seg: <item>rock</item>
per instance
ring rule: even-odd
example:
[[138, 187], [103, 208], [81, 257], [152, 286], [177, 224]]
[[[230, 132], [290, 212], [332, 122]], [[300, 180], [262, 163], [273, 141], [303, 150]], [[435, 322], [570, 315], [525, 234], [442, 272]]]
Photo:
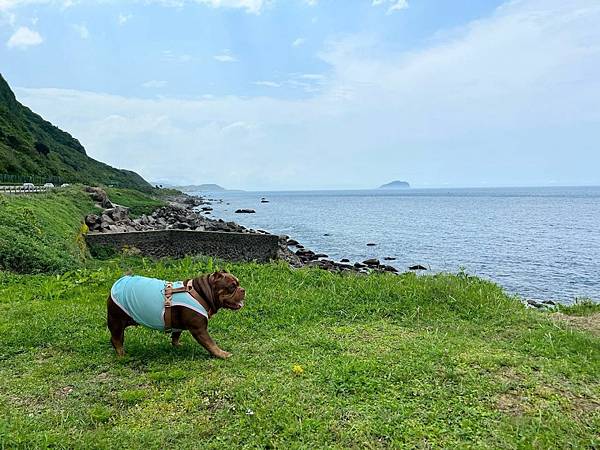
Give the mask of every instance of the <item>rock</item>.
[[110, 201], [106, 193], [103, 189], [97, 187], [93, 187], [88, 186], [85, 189], [90, 195], [93, 200], [99, 203], [102, 208], [112, 208], [115, 206]]
[[323, 234], [323, 236], [327, 237], [332, 235], [328, 233], [324, 233], [326, 234]]
[[380, 261], [379, 260], [375, 258], [371, 258], [364, 261], [362, 263], [368, 266], [378, 266], [380, 265]]
[[114, 208], [108, 209], [103, 212], [108, 215], [116, 222], [124, 221], [129, 219], [129, 212], [128, 208], [123, 207], [119, 206], [115, 206]]
[[328, 258], [328, 255], [321, 253], [317, 254], [315, 254], [314, 257], [317, 258]]
[[378, 244], [372, 243], [368, 243], [365, 245], [370, 246], [375, 246]]
[[102, 222], [107, 224], [110, 225], [114, 224], [115, 223], [113, 219], [108, 215], [106, 214], [102, 214], [101, 219]]
[[261, 203], [269, 203], [269, 200], [263, 199], [261, 199]]
[[251, 209], [238, 209], [234, 212], [239, 214], [241, 213], [250, 214], [255, 213], [255, 210]]
[[387, 272], [398, 273], [398, 270], [394, 267], [389, 265], [385, 265], [384, 267], [383, 265], [383, 270]]
[[209, 206], [205, 206], [207, 207], [202, 207], [201, 210], [204, 211], [213, 211], [213, 208]]
[[345, 258], [344, 258], [339, 261], [342, 263], [349, 263], [350, 261], [349, 259]]
[[315, 254], [313, 251], [309, 250], [297, 250], [295, 254], [299, 257], [304, 260], [310, 261], [316, 259], [317, 259]]
[[355, 264], [354, 262], [354, 267], [358, 269], [361, 269], [366, 267], [366, 265], [358, 262], [356, 262]]
[[94, 214], [89, 214], [91, 215], [86, 216], [85, 221], [86, 224], [90, 229], [100, 223], [101, 220], [99, 216]]
[[397, 259], [396, 257], [391, 257], [388, 256], [383, 258], [385, 261], [393, 261]]
[[290, 246], [298, 246], [299, 244], [299, 242], [293, 239], [288, 239], [287, 241], [287, 245]]
[[419, 264], [418, 265], [414, 265], [409, 267], [409, 270], [414, 271], [427, 270], [427, 268]]

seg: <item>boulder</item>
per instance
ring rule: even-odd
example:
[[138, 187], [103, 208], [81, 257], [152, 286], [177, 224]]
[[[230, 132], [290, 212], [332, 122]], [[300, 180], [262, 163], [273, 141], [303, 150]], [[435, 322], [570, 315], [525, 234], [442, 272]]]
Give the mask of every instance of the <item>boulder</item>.
[[251, 209], [238, 209], [234, 212], [240, 214], [250, 214], [255, 213], [255, 210]]
[[383, 258], [386, 261], [393, 261], [397, 259], [396, 257], [391, 257], [387, 256]]
[[103, 189], [96, 187], [91, 187], [89, 186], [84, 189], [90, 194], [92, 199], [98, 203], [103, 208], [113, 208], [114, 205], [110, 201], [106, 193]]
[[114, 224], [115, 223], [113, 219], [108, 215], [106, 214], [102, 214], [101, 219], [102, 222], [107, 224], [110, 225]]
[[368, 266], [378, 266], [380, 265], [380, 261], [379, 260], [375, 258], [371, 258], [364, 261], [362, 263]]
[[409, 267], [409, 270], [414, 271], [428, 270], [427, 269], [427, 268], [419, 264], [418, 265], [414, 265]]
[[370, 246], [375, 246], [378, 244], [374, 243], [368, 243], [365, 245]]

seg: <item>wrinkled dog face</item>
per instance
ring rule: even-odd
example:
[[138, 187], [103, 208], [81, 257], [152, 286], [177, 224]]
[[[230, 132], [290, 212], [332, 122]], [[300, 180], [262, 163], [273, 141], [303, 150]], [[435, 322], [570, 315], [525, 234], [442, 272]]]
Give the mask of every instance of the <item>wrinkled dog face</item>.
[[231, 274], [226, 272], [216, 272], [211, 275], [209, 279], [214, 295], [221, 303], [223, 307], [234, 310], [240, 310], [244, 305], [245, 289], [241, 287], [237, 278]]

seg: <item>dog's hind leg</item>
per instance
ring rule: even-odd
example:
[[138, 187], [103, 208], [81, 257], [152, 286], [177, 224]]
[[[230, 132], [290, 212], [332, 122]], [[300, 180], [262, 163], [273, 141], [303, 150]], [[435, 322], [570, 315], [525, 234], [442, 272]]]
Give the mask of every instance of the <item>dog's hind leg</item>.
[[118, 356], [124, 356], [124, 332], [127, 325], [128, 325], [127, 320], [124, 320], [122, 316], [124, 314], [120, 308], [116, 306], [111, 297], [109, 295], [107, 302], [107, 325], [111, 335], [111, 343], [115, 350]]
[[172, 345], [177, 347], [182, 345], [180, 342], [180, 337], [182, 333], [182, 330], [178, 330], [171, 333], [172, 343]]

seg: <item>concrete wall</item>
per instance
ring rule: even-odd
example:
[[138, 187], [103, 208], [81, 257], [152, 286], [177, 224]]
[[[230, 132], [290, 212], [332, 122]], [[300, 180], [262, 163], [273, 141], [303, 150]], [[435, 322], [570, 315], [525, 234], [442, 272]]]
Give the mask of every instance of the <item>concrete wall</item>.
[[277, 258], [278, 242], [278, 236], [245, 233], [196, 231], [182, 230], [159, 230], [153, 231], [102, 233], [89, 233], [85, 238], [93, 253], [106, 248], [120, 250], [125, 247], [136, 247], [143, 255], [157, 257], [173, 257], [178, 258], [190, 255], [203, 255], [216, 257], [224, 260], [239, 261], [253, 261], [265, 262]]

